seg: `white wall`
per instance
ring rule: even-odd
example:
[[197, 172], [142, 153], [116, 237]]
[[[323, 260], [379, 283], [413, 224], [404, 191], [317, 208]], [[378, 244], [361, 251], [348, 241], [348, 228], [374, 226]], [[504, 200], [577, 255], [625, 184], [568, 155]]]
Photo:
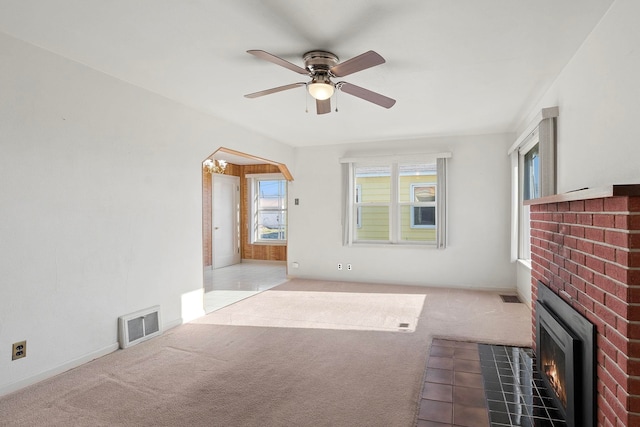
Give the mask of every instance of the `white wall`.
[[[302, 148], [296, 150], [295, 181], [289, 185], [290, 201], [297, 198], [301, 201], [298, 207], [290, 203], [288, 252], [289, 274], [296, 277], [453, 287], [515, 290], [515, 269], [509, 261], [509, 160], [505, 153], [515, 135], [483, 135], [475, 136], [453, 137]], [[341, 157], [426, 152], [436, 153], [446, 151], [453, 152], [448, 167], [449, 211], [448, 220], [449, 236], [447, 249], [440, 250], [429, 247], [381, 247], [343, 246], [341, 224]], [[337, 262], [353, 264], [353, 271], [337, 271]], [[292, 268], [292, 262], [299, 262], [299, 269]]]
[[[640, 14], [640, 3], [636, 0], [617, 0], [582, 45], [534, 110], [521, 122], [520, 131], [524, 130], [529, 121], [544, 107], [559, 106], [557, 149], [557, 166], [558, 192], [562, 193], [583, 188], [594, 188], [617, 184], [640, 184], [640, 48], [640, 26], [637, 21]], [[519, 266], [518, 285], [521, 295], [528, 295], [530, 301], [530, 276]]]
[[[0, 395], [117, 348], [117, 316], [160, 303], [165, 327], [173, 326], [202, 313], [201, 162], [221, 145], [288, 164], [293, 162], [293, 149], [203, 114], [7, 36], [0, 35], [0, 239]], [[11, 343], [27, 339], [27, 358], [10, 361]]]
[[[165, 326], [172, 326], [202, 310], [201, 203], [200, 162], [221, 145], [288, 164], [296, 180], [290, 186], [290, 199], [300, 198], [300, 206], [291, 204], [289, 254], [290, 274], [303, 277], [441, 286], [514, 289], [515, 269], [509, 262], [509, 165], [506, 150], [515, 139], [513, 135], [472, 136], [297, 149], [295, 153], [289, 148], [0, 34], [0, 349], [0, 394], [115, 348], [117, 316], [157, 303], [162, 305]], [[558, 166], [559, 192], [619, 183], [640, 183], [640, 128], [637, 120], [640, 109], [640, 50], [640, 1], [617, 0], [535, 109], [521, 121], [521, 130], [541, 107], [559, 105]], [[342, 247], [340, 222], [341, 190], [339, 158], [351, 154], [452, 151], [449, 172], [449, 245], [448, 249]], [[28, 358], [12, 362], [8, 357], [11, 343], [25, 339], [28, 343]], [[336, 271], [336, 263], [353, 263], [354, 271]], [[292, 261], [299, 261], [300, 269], [291, 269]]]
[[[640, 184], [640, 124], [640, 26], [637, 21], [640, 14], [640, 3], [636, 0], [616, 0], [606, 14], [568, 64], [542, 99], [537, 108], [530, 112], [529, 118], [543, 107], [558, 105], [560, 114], [558, 121], [558, 192], [562, 193], [586, 187], [599, 187], [614, 184]], [[523, 118], [521, 127], [526, 126], [527, 118]]]

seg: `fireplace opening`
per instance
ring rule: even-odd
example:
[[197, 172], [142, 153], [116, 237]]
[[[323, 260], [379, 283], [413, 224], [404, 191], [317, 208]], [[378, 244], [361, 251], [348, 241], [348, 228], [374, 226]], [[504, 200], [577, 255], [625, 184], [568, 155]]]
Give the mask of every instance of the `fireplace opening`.
[[558, 318], [543, 303], [539, 302], [536, 309], [538, 331], [536, 344], [538, 369], [547, 389], [556, 402], [556, 406], [561, 410], [569, 426], [581, 425], [579, 421], [579, 413], [576, 409], [575, 392], [580, 389], [579, 376], [574, 373], [581, 367], [581, 355], [578, 349], [581, 340]]
[[541, 346], [540, 357], [544, 375], [553, 393], [559, 400], [566, 412], [567, 406], [567, 388], [565, 372], [565, 367], [566, 361], [564, 352], [556, 342], [550, 335], [545, 328], [541, 328]]
[[538, 296], [536, 304], [536, 364], [548, 393], [555, 401], [556, 406], [564, 416], [568, 427], [594, 427], [595, 423], [595, 326], [576, 311], [566, 302], [542, 283], [538, 281]]

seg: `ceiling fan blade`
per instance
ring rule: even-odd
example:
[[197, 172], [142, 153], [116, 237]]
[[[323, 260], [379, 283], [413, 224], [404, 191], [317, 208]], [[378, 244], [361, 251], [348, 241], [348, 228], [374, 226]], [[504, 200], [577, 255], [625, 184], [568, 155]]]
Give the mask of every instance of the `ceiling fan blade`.
[[306, 83], [294, 83], [288, 85], [282, 86], [261, 91], [245, 95], [244, 96], [248, 98], [255, 98], [287, 90], [295, 88], [306, 85]]
[[382, 95], [364, 88], [345, 82], [341, 82], [337, 85], [341, 91], [360, 98], [378, 105], [388, 109], [392, 107], [396, 102], [396, 100]]
[[294, 64], [276, 56], [262, 50], [248, 50], [247, 52], [259, 58], [276, 64], [289, 69], [303, 75], [308, 75], [309, 73], [306, 69], [298, 66]]
[[333, 75], [339, 77], [343, 77], [362, 70], [385, 63], [385, 59], [377, 53], [373, 51], [369, 51], [334, 66], [330, 70]]
[[330, 98], [329, 98], [325, 100], [316, 100], [316, 105], [317, 113], [318, 115], [323, 114], [330, 113], [331, 111], [331, 107]]

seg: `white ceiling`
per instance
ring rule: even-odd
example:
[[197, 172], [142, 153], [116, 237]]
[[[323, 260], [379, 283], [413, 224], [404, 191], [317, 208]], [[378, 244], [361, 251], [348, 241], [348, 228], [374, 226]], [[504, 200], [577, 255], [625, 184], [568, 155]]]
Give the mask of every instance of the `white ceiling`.
[[[0, 31], [26, 41], [153, 92], [295, 146], [403, 139], [425, 136], [513, 132], [520, 117], [529, 112], [607, 10], [613, 0], [277, 0], [0, 0]], [[305, 80], [303, 76], [245, 53], [250, 49], [262, 49], [303, 67], [302, 54], [313, 49], [331, 50], [343, 61], [372, 49], [384, 57], [387, 63], [344, 77], [347, 81], [398, 100], [389, 110], [340, 92], [338, 99], [339, 112], [316, 116], [314, 103], [309, 100], [309, 113], [305, 113], [306, 93], [303, 87], [254, 99], [245, 99], [244, 94]]]

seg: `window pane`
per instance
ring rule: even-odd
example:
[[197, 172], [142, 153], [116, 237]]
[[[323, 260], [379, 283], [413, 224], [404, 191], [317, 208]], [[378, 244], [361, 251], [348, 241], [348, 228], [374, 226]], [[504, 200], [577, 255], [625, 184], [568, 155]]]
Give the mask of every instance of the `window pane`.
[[355, 167], [355, 185], [361, 189], [359, 192], [355, 192], [359, 199], [356, 203], [386, 203], [390, 202], [391, 186], [391, 166], [369, 166], [365, 167]]
[[414, 186], [413, 193], [413, 197], [412, 202], [435, 202], [435, 186]]
[[540, 197], [540, 173], [539, 150], [539, 144], [536, 144], [530, 151], [525, 154], [524, 159], [524, 180], [523, 184], [524, 189], [523, 194], [525, 200], [535, 199]]
[[355, 240], [370, 240], [389, 241], [389, 206], [362, 206], [359, 213], [360, 219], [360, 227], [355, 230]]
[[263, 211], [258, 213], [258, 239], [275, 240], [282, 240], [286, 239], [286, 213], [282, 211], [275, 212], [271, 211]]
[[285, 207], [286, 199], [285, 185], [287, 181], [279, 180], [260, 180], [258, 183], [258, 209], [281, 209]]
[[[435, 189], [431, 190], [427, 189], [423, 190], [415, 195], [412, 188], [419, 184], [433, 183], [435, 185], [437, 182], [437, 172], [435, 164], [399, 164], [399, 202], [422, 202], [431, 201], [435, 202]], [[416, 199], [417, 196], [426, 200], [420, 200]], [[427, 200], [430, 196], [434, 198], [431, 200]]]
[[424, 207], [426, 206], [417, 207], [413, 207], [413, 218], [412, 225], [417, 226], [430, 226], [434, 227], [436, 223], [435, 214], [435, 207]]
[[405, 205], [400, 208], [401, 227], [400, 234], [400, 240], [405, 241], [418, 241], [435, 243], [436, 239], [435, 218], [435, 206], [419, 206]]

